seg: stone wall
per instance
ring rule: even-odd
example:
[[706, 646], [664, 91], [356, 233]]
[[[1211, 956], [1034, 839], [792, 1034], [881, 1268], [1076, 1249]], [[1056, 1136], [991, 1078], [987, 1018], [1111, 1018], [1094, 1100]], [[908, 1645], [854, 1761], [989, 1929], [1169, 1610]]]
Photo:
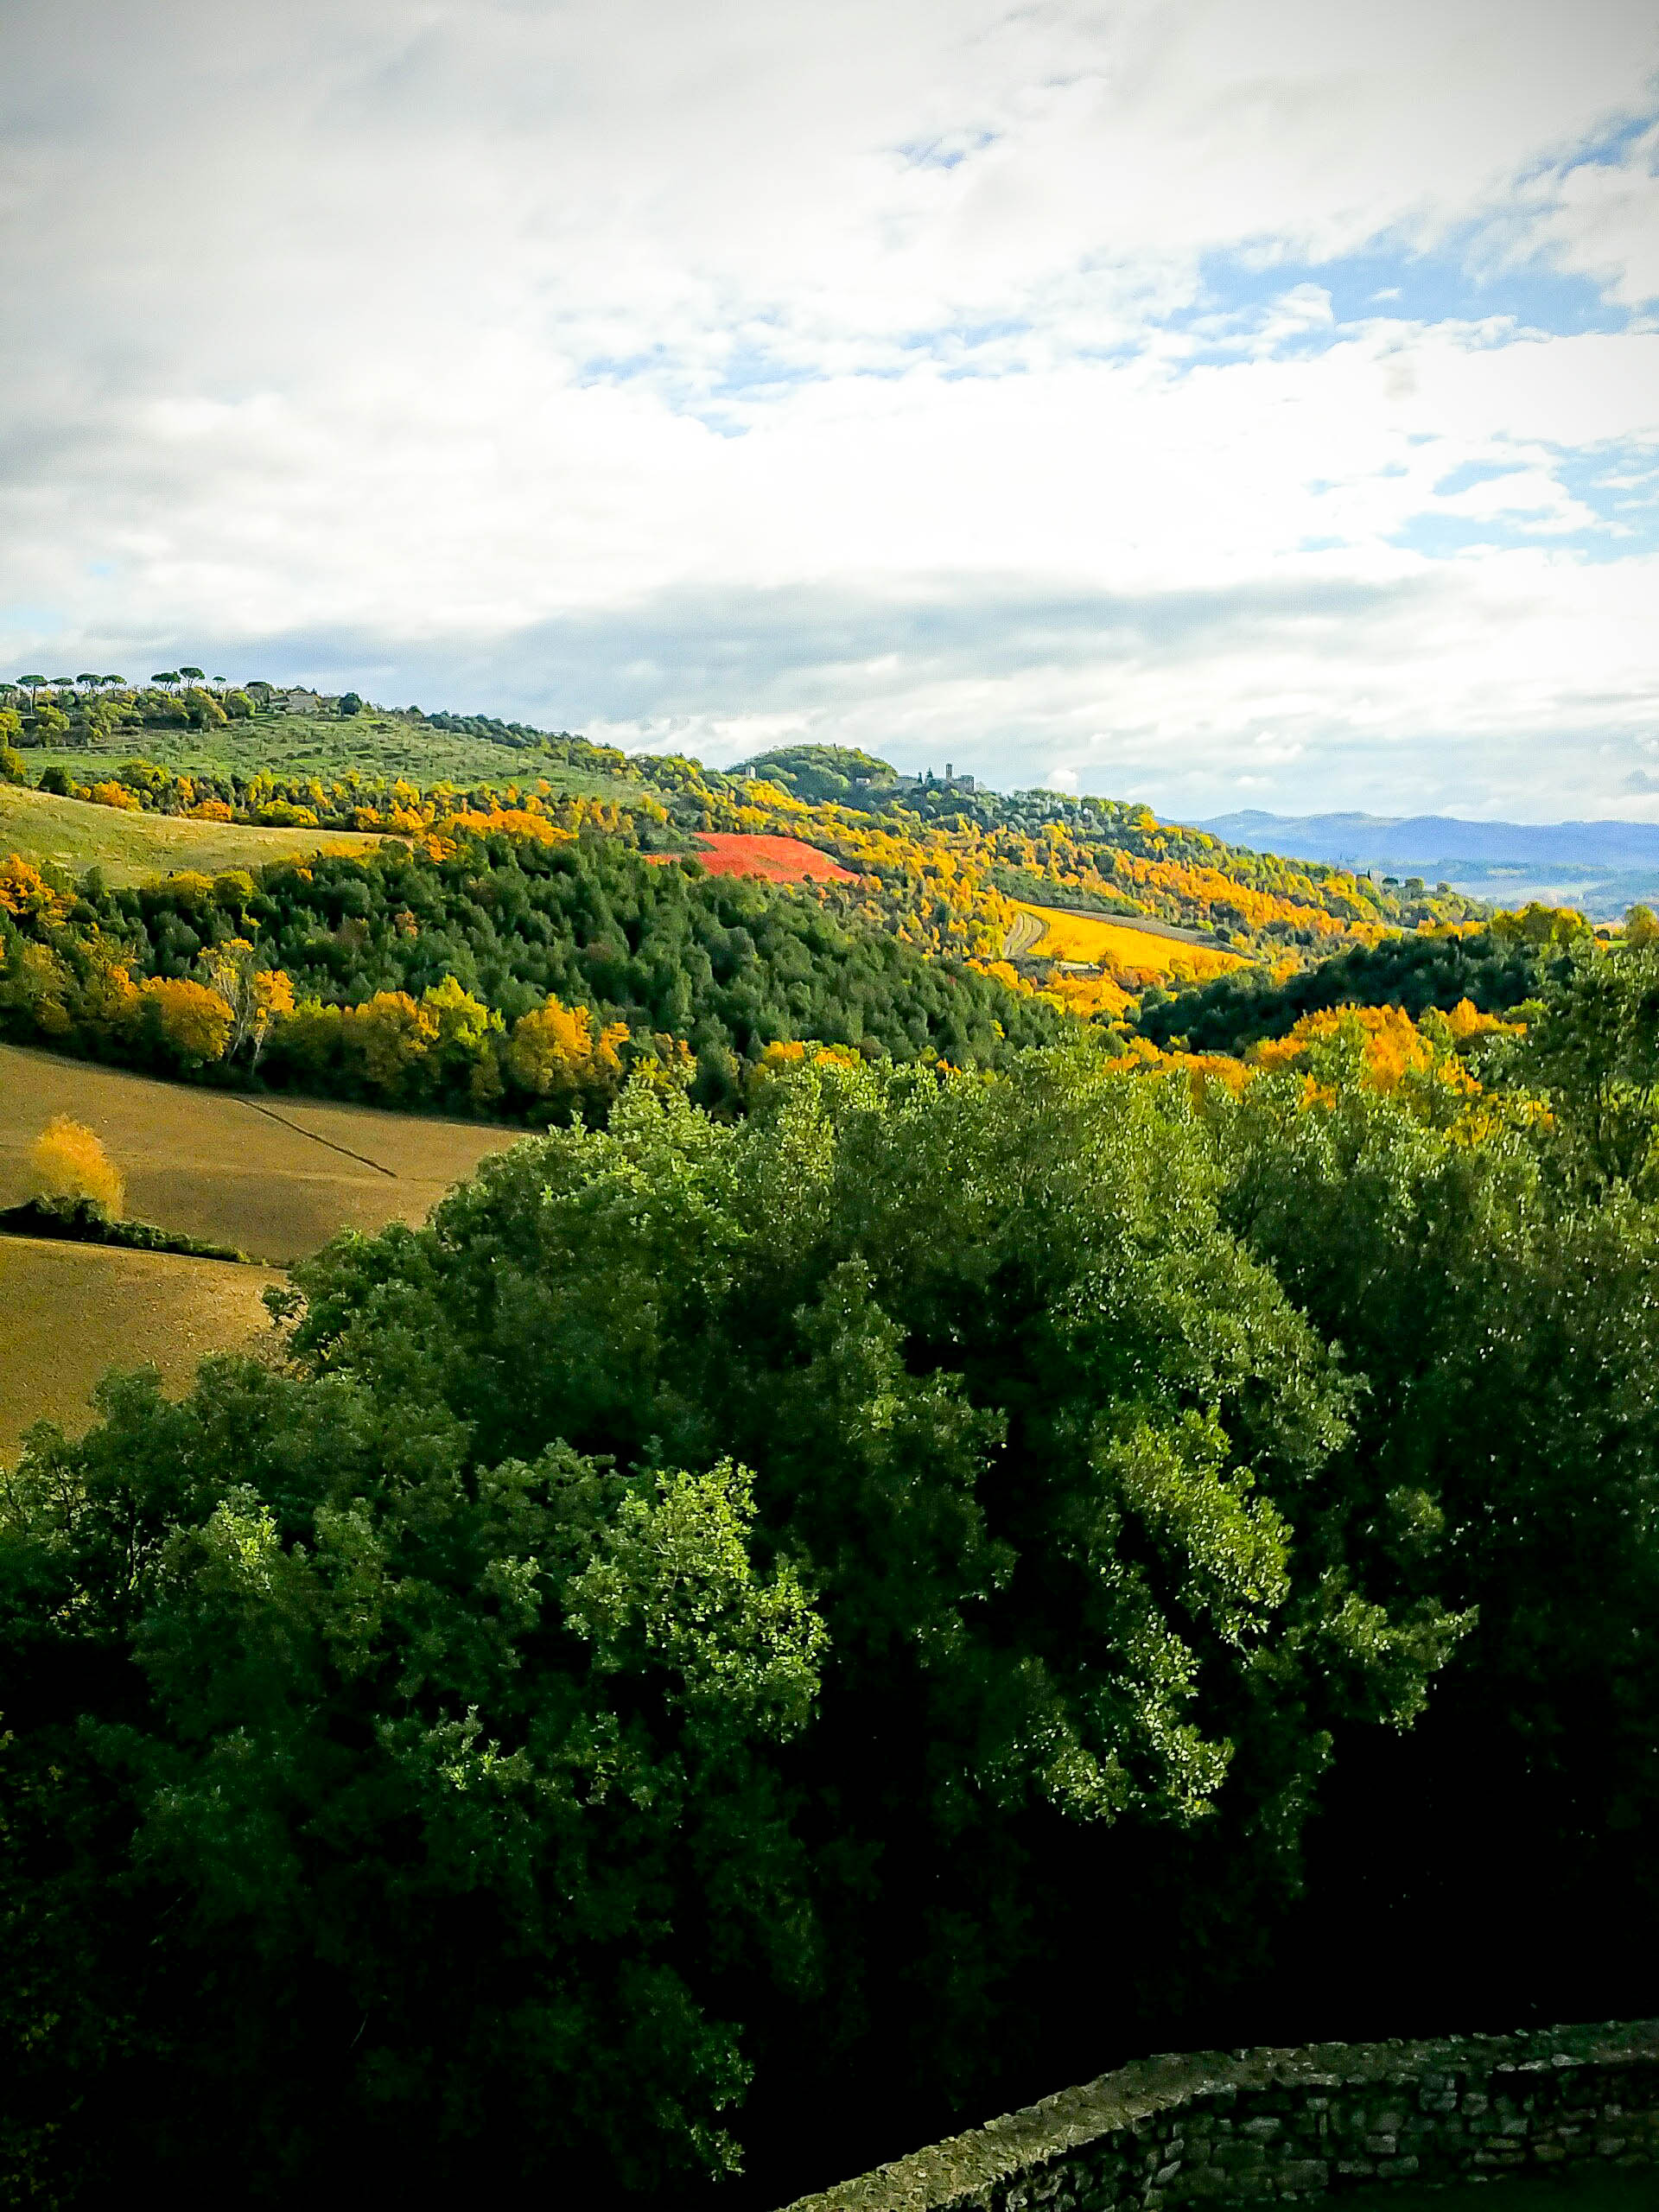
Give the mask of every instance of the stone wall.
[[1122, 2212], [1308, 2202], [1381, 2181], [1435, 2184], [1591, 2162], [1631, 2167], [1659, 2163], [1659, 2020], [1507, 2036], [1157, 2057], [1135, 2063], [797, 2203], [788, 2212]]

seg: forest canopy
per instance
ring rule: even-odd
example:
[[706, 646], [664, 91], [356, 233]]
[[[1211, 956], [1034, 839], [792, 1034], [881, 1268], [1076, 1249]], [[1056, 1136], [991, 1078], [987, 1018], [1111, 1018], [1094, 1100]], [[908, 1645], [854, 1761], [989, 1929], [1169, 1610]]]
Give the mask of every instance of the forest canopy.
[[645, 1059], [710, 1105], [741, 1099], [747, 1069], [805, 1040], [894, 1060], [997, 1065], [1016, 1047], [1054, 1039], [1065, 1019], [1046, 1000], [961, 960], [931, 957], [900, 936], [772, 886], [705, 874], [694, 859], [658, 864], [616, 836], [567, 833], [543, 817], [503, 811], [451, 820], [448, 834], [361, 857], [336, 854], [215, 876], [179, 874], [134, 890], [60, 893], [20, 862], [0, 882], [0, 1030], [175, 1072], [223, 1071], [257, 1064], [264, 1081], [399, 1103], [530, 1114], [607, 1108], [628, 1065]]
[[[1659, 1936], [1659, 1798], [1646, 1720], [1659, 1694], [1659, 1345], [1653, 1150], [1659, 1128], [1659, 955], [1576, 955], [1486, 1087], [1448, 1060], [1383, 1083], [1340, 1021], [1234, 1092], [1114, 1065], [1103, 1039], [959, 1073], [824, 1057], [779, 1065], [743, 1120], [712, 1118], [671, 1088], [631, 1083], [605, 1128], [557, 1129], [495, 1157], [421, 1229], [342, 1238], [297, 1270], [283, 1361], [219, 1360], [181, 1407], [140, 1379], [105, 1385], [102, 1422], [79, 1442], [38, 1431], [0, 1496], [1, 1897], [12, 2154], [45, 2190], [99, 2191], [105, 2145], [187, 2177], [248, 2153], [285, 2186], [357, 2157], [384, 2178], [523, 2177], [552, 2158], [585, 2188], [677, 2202], [747, 2151], [781, 2198], [855, 2159], [846, 2113], [870, 2134], [1007, 2104], [1202, 2019], [1221, 2029], [1295, 2003], [1344, 1929], [1341, 2031], [1377, 2031], [1406, 1973], [1440, 2005], [1621, 2002], [1620, 1968]], [[1491, 1940], [1455, 1917], [1470, 1863], [1482, 1866]], [[1623, 1941], [1586, 1947], [1612, 1890]], [[1075, 1989], [1101, 1993], [1079, 2039]]]

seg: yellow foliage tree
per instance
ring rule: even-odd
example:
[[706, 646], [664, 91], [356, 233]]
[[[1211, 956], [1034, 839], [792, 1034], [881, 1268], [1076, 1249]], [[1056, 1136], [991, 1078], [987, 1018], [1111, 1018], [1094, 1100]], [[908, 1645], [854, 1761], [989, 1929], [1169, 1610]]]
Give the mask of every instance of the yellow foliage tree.
[[35, 867], [15, 854], [0, 860], [0, 907], [18, 919], [28, 918], [53, 921], [59, 921], [69, 912], [70, 899], [51, 887]]
[[1130, 1038], [1123, 1052], [1107, 1060], [1106, 1065], [1114, 1071], [1185, 1076], [1194, 1105], [1202, 1110], [1211, 1103], [1214, 1091], [1223, 1091], [1236, 1098], [1243, 1093], [1250, 1072], [1242, 1061], [1224, 1054], [1165, 1052], [1142, 1037]]
[[541, 1007], [524, 1015], [515, 1024], [507, 1050], [508, 1070], [520, 1087], [540, 1097], [557, 1098], [579, 1092], [611, 1092], [620, 1084], [623, 1070], [620, 1050], [630, 1033], [625, 1023], [618, 1022], [596, 1030], [593, 1014], [586, 1007], [567, 1007], [553, 996]]
[[408, 1070], [429, 1051], [439, 1034], [438, 1017], [405, 992], [381, 992], [359, 1005], [340, 1010], [340, 1034], [346, 1049], [359, 1060], [365, 1078], [375, 1090], [391, 1090], [401, 1084]]
[[50, 1198], [91, 1200], [113, 1217], [123, 1211], [125, 1195], [124, 1177], [108, 1157], [102, 1141], [91, 1128], [63, 1115], [51, 1118], [31, 1147], [30, 1164], [41, 1195]]
[[447, 1062], [475, 1059], [483, 1052], [490, 1029], [500, 1027], [499, 1019], [477, 998], [467, 992], [453, 976], [448, 976], [423, 994], [422, 1008], [435, 1023], [435, 1045]]
[[216, 990], [191, 979], [148, 978], [135, 994], [134, 1019], [158, 1045], [186, 1062], [199, 1065], [222, 1060], [228, 1050], [235, 1020], [232, 1009]]
[[92, 948], [86, 974], [81, 982], [77, 1011], [79, 1021], [100, 1032], [121, 1027], [131, 1019], [137, 993], [124, 963], [98, 944]]
[[251, 1065], [257, 1068], [274, 1021], [292, 1013], [295, 1002], [291, 981], [284, 970], [259, 969], [251, 943], [240, 938], [229, 939], [202, 954], [203, 981], [228, 1008], [232, 1025], [225, 1057], [233, 1058], [246, 1049]]

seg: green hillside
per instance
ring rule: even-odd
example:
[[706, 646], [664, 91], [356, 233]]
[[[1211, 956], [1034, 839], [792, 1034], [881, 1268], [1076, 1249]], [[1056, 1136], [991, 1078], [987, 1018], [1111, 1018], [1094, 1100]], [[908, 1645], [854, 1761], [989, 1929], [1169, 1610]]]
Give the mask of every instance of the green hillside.
[[639, 783], [560, 755], [463, 728], [450, 729], [427, 719], [370, 710], [345, 721], [336, 716], [271, 715], [205, 728], [155, 725], [79, 744], [31, 747], [22, 755], [32, 778], [48, 766], [60, 767], [81, 782], [111, 772], [137, 754], [177, 773], [226, 772], [233, 775], [332, 779], [354, 772], [370, 779], [404, 779], [423, 786], [442, 782], [472, 785], [546, 778], [560, 791], [623, 799], [638, 796]]
[[156, 813], [126, 811], [0, 782], [0, 856], [15, 853], [37, 865], [49, 864], [78, 877], [96, 866], [111, 886], [131, 886], [182, 868], [212, 874], [226, 868], [248, 869], [316, 851], [323, 842], [367, 853], [381, 842], [374, 836], [338, 830], [263, 827], [238, 823], [207, 822]]

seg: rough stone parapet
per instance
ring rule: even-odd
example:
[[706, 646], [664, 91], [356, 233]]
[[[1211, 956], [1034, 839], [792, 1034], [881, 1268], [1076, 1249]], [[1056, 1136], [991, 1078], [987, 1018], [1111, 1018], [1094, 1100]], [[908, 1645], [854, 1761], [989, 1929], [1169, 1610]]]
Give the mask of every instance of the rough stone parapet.
[[1659, 2020], [1498, 2036], [1150, 2057], [795, 2203], [787, 2212], [1166, 2212], [1307, 2202], [1382, 2181], [1433, 2186], [1593, 2162], [1626, 2168], [1659, 2164]]

